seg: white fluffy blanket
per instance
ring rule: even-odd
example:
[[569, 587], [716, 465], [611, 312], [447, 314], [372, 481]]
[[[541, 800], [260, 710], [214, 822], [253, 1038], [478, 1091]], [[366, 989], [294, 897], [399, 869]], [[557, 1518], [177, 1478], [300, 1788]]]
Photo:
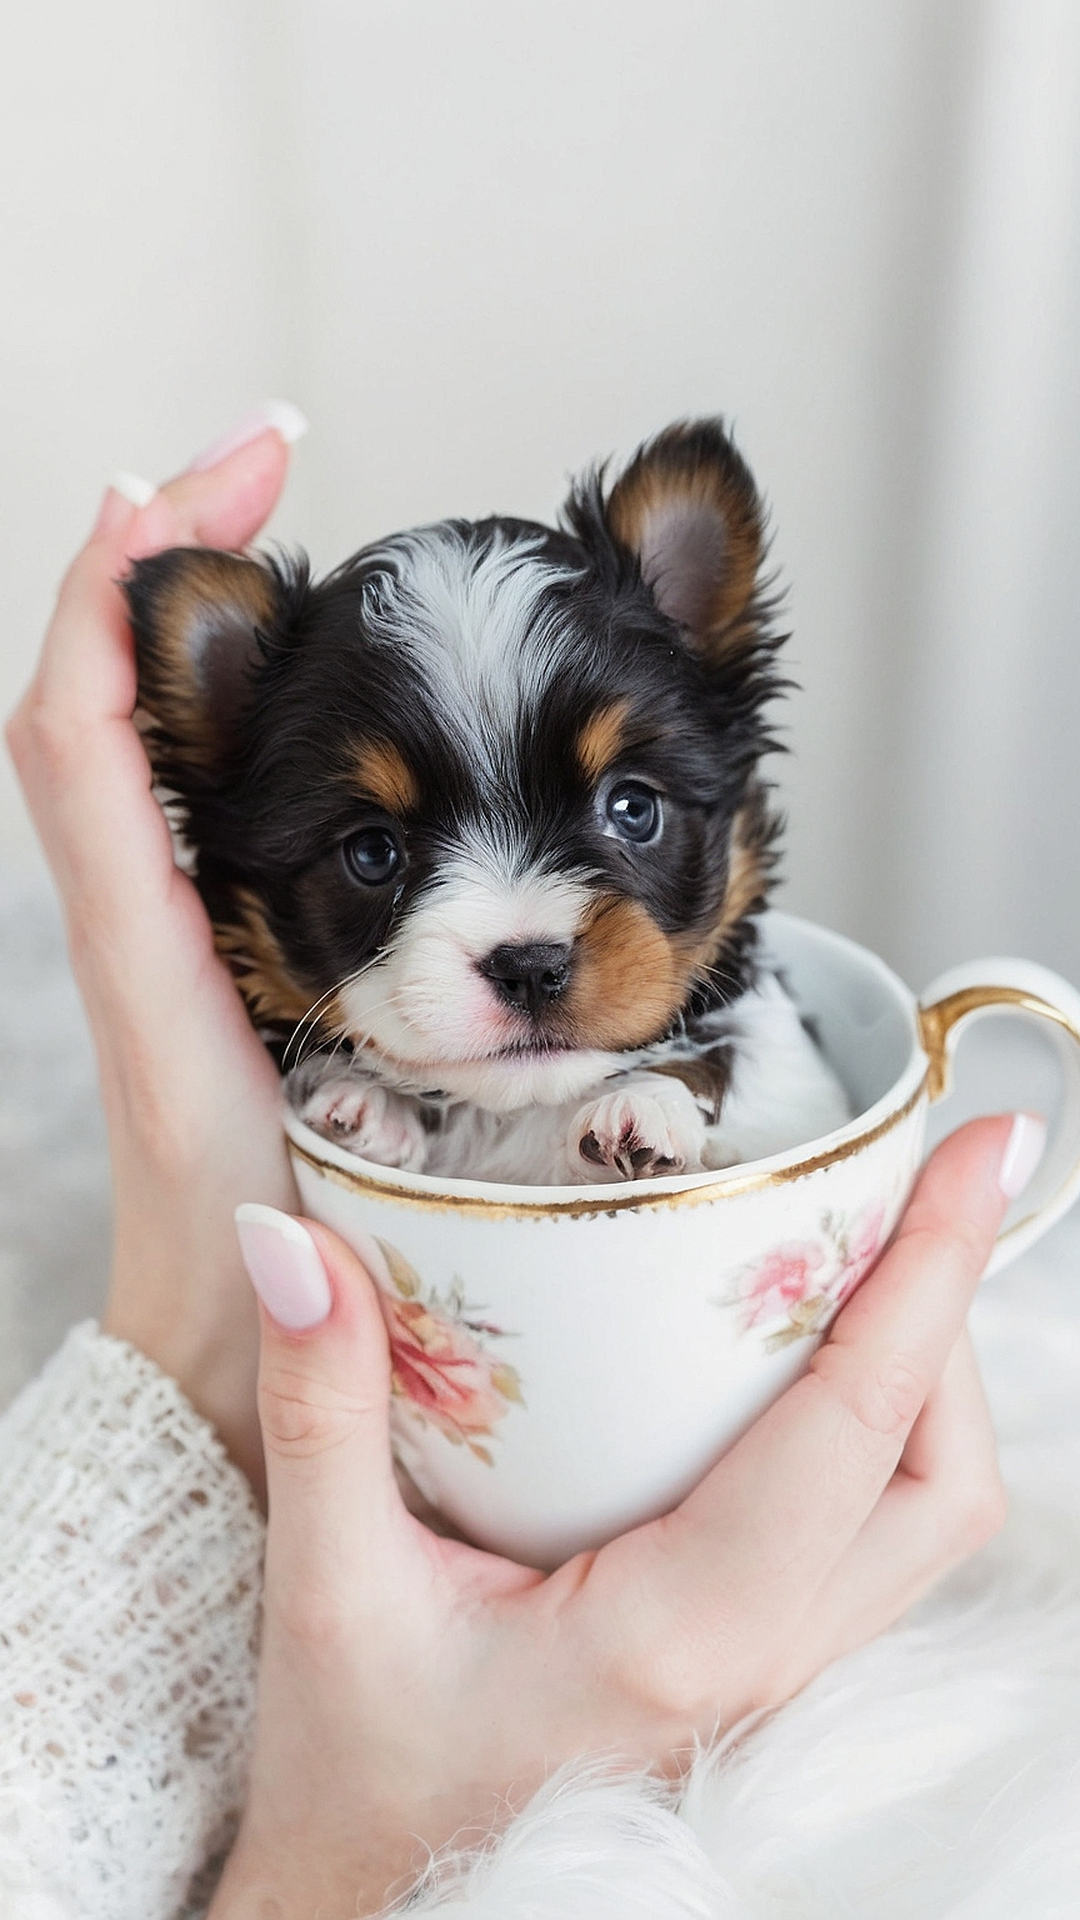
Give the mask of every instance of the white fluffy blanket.
[[[489, 1857], [434, 1867], [419, 1910], [485, 1920], [844, 1920], [1077, 1920], [1080, 1910], [1080, 1220], [1074, 1215], [1022, 1263], [987, 1288], [975, 1311], [975, 1332], [1001, 1434], [1013, 1514], [1003, 1536], [884, 1639], [833, 1667], [791, 1705], [726, 1752], [699, 1761], [678, 1806], [645, 1782], [612, 1779], [595, 1770], [553, 1782]], [[106, 1163], [89, 1047], [64, 963], [56, 914], [40, 887], [6, 885], [0, 901], [0, 1402], [39, 1364], [70, 1320], [95, 1311], [100, 1301], [107, 1229]]]

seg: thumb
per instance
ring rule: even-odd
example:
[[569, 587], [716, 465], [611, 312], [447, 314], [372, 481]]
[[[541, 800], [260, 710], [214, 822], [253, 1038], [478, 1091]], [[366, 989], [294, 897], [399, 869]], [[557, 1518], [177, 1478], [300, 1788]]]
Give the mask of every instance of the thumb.
[[280, 432], [270, 427], [207, 469], [194, 468], [166, 483], [141, 509], [123, 535], [123, 551], [132, 561], [174, 545], [205, 545], [238, 551], [253, 539], [273, 509], [282, 490], [288, 469], [289, 447]]
[[270, 1537], [274, 1565], [296, 1568], [317, 1581], [361, 1581], [400, 1506], [391, 1460], [389, 1429], [390, 1367], [386, 1330], [373, 1281], [351, 1250], [331, 1231], [264, 1205], [244, 1204], [235, 1213], [243, 1260], [262, 1307], [258, 1407], [266, 1458]]

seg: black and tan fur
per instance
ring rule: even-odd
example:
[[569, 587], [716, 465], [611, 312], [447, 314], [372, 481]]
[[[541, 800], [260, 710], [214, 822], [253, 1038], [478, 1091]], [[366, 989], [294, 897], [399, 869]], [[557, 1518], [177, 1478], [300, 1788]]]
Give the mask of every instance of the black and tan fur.
[[[283, 1052], [303, 1018], [308, 1100], [332, 1048], [337, 1079], [380, 1087], [385, 1101], [421, 1101], [428, 1120], [466, 1106], [490, 1115], [472, 1133], [505, 1139], [522, 1108], [571, 1106], [630, 1072], [674, 1076], [710, 1126], [721, 1116], [739, 1041], [730, 1013], [756, 988], [755, 921], [767, 898], [777, 829], [758, 764], [773, 744], [765, 712], [779, 688], [771, 603], [761, 584], [765, 521], [753, 479], [719, 421], [670, 428], [640, 451], [609, 491], [598, 471], [573, 489], [558, 530], [507, 518], [444, 523], [365, 548], [320, 584], [301, 562], [178, 549], [139, 563], [127, 584], [151, 761], [189, 840], [217, 940], [266, 1039]], [[665, 1153], [640, 1156], [605, 1159], [606, 1176], [664, 1170]], [[627, 839], [628, 825], [650, 819], [650, 794], [661, 826], [652, 840]], [[481, 1147], [469, 1170], [517, 1162]], [[410, 1129], [405, 1164], [431, 1163]], [[328, 1110], [310, 1109], [321, 1124], [357, 1136]], [[596, 1177], [593, 1154], [579, 1167], [564, 1177]]]

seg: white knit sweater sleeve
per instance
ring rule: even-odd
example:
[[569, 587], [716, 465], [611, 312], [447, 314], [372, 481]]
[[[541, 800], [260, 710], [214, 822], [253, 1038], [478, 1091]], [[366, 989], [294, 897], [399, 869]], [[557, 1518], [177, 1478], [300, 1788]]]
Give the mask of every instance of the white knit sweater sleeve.
[[74, 1329], [52, 1360], [0, 1419], [0, 1917], [14, 1920], [165, 1920], [200, 1907], [207, 1866], [227, 1848], [241, 1794], [252, 1723], [263, 1525], [244, 1480], [177, 1386], [138, 1352], [87, 1324]]
[[[193, 1920], [203, 1914], [236, 1825], [252, 1731], [264, 1527], [242, 1476], [176, 1386], [143, 1356], [87, 1324], [75, 1329], [44, 1370], [0, 1418], [0, 1920]], [[492, 1846], [439, 1858], [407, 1906], [413, 1920], [746, 1920], [656, 1783], [588, 1768], [550, 1783]]]

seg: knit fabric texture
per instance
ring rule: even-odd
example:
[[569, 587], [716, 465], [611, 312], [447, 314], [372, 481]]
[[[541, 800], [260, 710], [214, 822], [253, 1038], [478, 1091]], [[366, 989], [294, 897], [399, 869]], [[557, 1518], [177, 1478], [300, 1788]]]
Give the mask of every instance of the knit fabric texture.
[[86, 1323], [72, 1330], [61, 1349], [0, 1418], [0, 1915], [30, 1920], [149, 1920], [198, 1911], [205, 1896], [206, 1864], [222, 1857], [235, 1827], [251, 1736], [264, 1527], [244, 1480], [175, 1384], [135, 1350]]

